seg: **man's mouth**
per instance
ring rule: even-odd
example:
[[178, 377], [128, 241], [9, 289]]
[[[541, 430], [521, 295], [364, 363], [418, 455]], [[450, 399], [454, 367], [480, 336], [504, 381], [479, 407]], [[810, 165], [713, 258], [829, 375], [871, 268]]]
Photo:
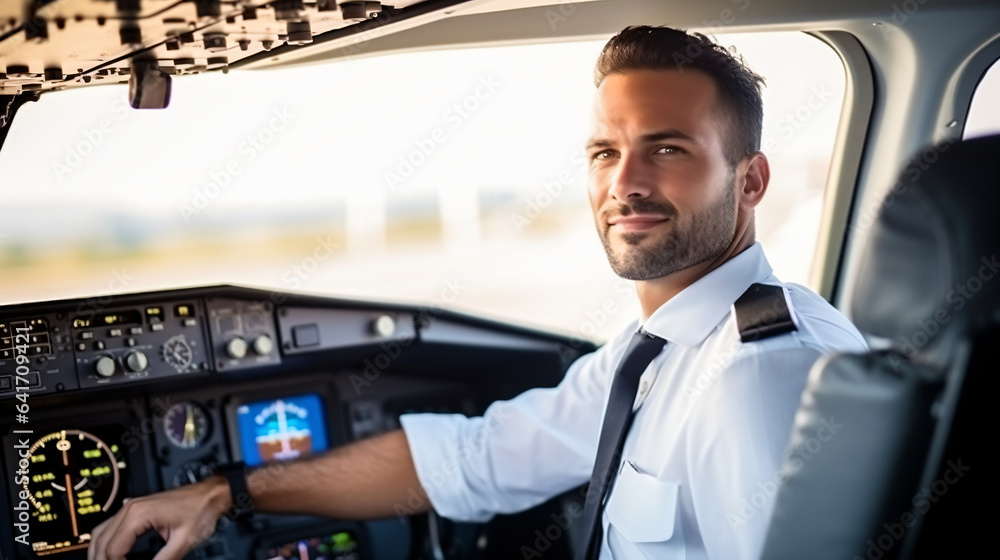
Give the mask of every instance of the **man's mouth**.
[[616, 216], [608, 220], [609, 227], [613, 227], [620, 231], [627, 232], [645, 231], [665, 222], [669, 219], [661, 215], [630, 215], [628, 216]]

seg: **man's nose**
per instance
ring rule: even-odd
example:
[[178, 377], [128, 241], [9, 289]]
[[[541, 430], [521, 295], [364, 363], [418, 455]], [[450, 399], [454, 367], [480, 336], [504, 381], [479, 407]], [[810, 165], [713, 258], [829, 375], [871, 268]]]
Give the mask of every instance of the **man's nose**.
[[654, 187], [654, 179], [650, 163], [638, 154], [626, 152], [622, 154], [614, 170], [609, 188], [609, 196], [620, 201], [625, 201], [626, 199], [647, 198], [652, 194]]

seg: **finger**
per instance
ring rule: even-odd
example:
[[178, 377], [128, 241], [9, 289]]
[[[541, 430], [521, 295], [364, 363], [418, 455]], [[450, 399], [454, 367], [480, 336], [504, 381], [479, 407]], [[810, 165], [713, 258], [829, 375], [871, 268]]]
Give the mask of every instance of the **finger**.
[[91, 531], [91, 538], [87, 548], [87, 560], [95, 560], [96, 548], [95, 542], [99, 537], [103, 527], [107, 521], [100, 524]]
[[122, 518], [111, 533], [111, 528], [98, 551], [99, 555], [102, 551], [106, 556], [105, 558], [98, 556], [96, 560], [126, 560], [125, 556], [132, 548], [138, 537], [153, 527], [152, 515], [156, 511], [149, 507], [141, 508], [137, 506], [141, 504], [134, 504], [128, 509], [123, 508], [117, 516]]
[[191, 548], [185, 534], [181, 532], [176, 532], [167, 541], [166, 545], [154, 556], [153, 560], [182, 560], [187, 553]]
[[118, 513], [102, 523], [91, 532], [91, 541], [88, 547], [88, 560], [107, 560], [107, 554], [105, 550], [107, 539], [116, 532], [118, 527], [122, 522], [125, 516], [125, 508], [123, 507]]

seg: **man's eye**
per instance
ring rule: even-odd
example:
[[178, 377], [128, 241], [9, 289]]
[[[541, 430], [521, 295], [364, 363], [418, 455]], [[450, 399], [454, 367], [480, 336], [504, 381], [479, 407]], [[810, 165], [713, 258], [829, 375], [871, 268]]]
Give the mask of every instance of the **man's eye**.
[[592, 159], [597, 160], [605, 160], [610, 159], [614, 155], [612, 150], [603, 150], [595, 153], [592, 157]]
[[680, 153], [682, 150], [679, 148], [672, 146], [664, 146], [657, 149], [654, 153], [662, 153], [669, 154]]

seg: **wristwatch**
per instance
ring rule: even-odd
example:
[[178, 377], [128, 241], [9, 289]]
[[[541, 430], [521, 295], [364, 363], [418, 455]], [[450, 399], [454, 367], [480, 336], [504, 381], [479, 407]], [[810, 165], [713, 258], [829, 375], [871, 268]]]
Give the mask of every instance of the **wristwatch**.
[[253, 515], [254, 509], [247, 482], [247, 470], [244, 462], [222, 464], [216, 467], [215, 474], [225, 477], [228, 481], [232, 502], [230, 509], [228, 513], [232, 520], [237, 521], [248, 519]]

